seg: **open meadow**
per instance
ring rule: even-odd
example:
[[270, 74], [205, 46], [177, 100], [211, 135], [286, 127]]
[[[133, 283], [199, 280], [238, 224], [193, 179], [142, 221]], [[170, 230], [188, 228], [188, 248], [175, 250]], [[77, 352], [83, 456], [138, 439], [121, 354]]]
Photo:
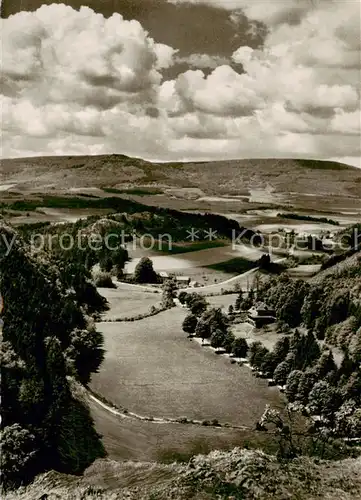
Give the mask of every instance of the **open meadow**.
[[99, 288], [98, 290], [101, 295], [107, 299], [110, 309], [103, 314], [103, 318], [105, 321], [121, 319], [132, 317], [149, 312], [152, 306], [159, 306], [160, 302], [160, 294], [158, 293], [135, 288], [121, 284], [116, 288]]
[[280, 397], [277, 389], [269, 389], [265, 381], [254, 378], [249, 369], [230, 364], [229, 359], [221, 357], [189, 340], [181, 328], [181, 323], [187, 313], [183, 308], [173, 308], [150, 318], [133, 322], [111, 323], [98, 323], [97, 328], [104, 334], [106, 352], [104, 361], [99, 372], [93, 376], [91, 384], [92, 389], [110, 401], [138, 414], [156, 417], [185, 417], [197, 419], [216, 419], [236, 425], [253, 425], [261, 415], [267, 403], [276, 405], [280, 405]]
[[90, 399], [88, 403], [95, 425], [96, 430], [100, 433], [109, 458], [113, 460], [128, 460], [172, 462], [176, 460], [188, 461], [192, 455], [203, 453], [208, 453], [213, 449], [231, 450], [236, 446], [263, 445], [267, 440], [267, 448], [273, 445], [267, 433], [255, 433], [251, 430], [203, 426], [188, 424], [163, 424], [118, 417], [112, 414]]
[[[253, 262], [259, 259], [264, 253], [260, 249], [244, 244], [234, 246], [230, 245], [205, 249], [186, 253], [181, 253], [173, 255], [152, 255], [153, 266], [156, 271], [172, 271], [170, 272], [181, 271], [185, 272], [189, 269], [210, 266], [223, 262], [226, 262], [236, 258], [241, 258]], [[126, 264], [126, 271], [133, 272], [140, 259], [138, 256]], [[131, 250], [129, 255], [133, 256]]]

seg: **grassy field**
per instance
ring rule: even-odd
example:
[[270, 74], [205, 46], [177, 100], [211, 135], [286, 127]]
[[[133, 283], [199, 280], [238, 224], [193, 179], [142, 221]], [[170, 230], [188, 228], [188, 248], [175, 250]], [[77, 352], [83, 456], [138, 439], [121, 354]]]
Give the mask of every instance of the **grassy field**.
[[115, 289], [105, 288], [99, 288], [98, 290], [101, 295], [107, 299], [110, 306], [110, 310], [105, 312], [103, 316], [104, 320], [114, 320], [120, 318], [132, 317], [141, 314], [147, 313], [152, 306], [158, 306], [160, 303], [160, 295], [157, 293], [153, 293], [141, 290], [137, 290], [135, 287], [131, 289], [124, 287], [119, 287]]
[[270, 350], [272, 350], [275, 344], [279, 339], [282, 335], [278, 333], [277, 327], [275, 324], [269, 325], [265, 327], [257, 329], [253, 327], [248, 323], [240, 323], [232, 326], [232, 330], [236, 337], [242, 337], [246, 339], [249, 344], [256, 341], [260, 341]]
[[240, 274], [250, 270], [255, 267], [255, 263], [246, 259], [238, 257], [238, 258], [231, 259], [227, 261], [218, 263], [208, 266], [210, 268], [215, 270], [224, 272], [232, 274]]
[[237, 294], [226, 294], [228, 295], [211, 296], [206, 298], [207, 302], [213, 307], [221, 308], [226, 312], [231, 304], [234, 307], [237, 296]]
[[234, 291], [235, 286], [239, 287], [243, 290], [246, 290], [252, 287], [254, 283], [256, 269], [252, 269], [240, 275], [234, 275], [225, 279], [227, 280], [214, 283], [207, 284], [203, 287], [194, 289], [190, 288], [186, 289], [186, 291], [198, 291], [196, 292], [202, 295], [215, 294], [220, 294], [225, 291]]
[[136, 460], [170, 462], [182, 460], [187, 461], [192, 456], [199, 453], [206, 453], [214, 449], [228, 450], [236, 446], [251, 446], [255, 447], [264, 446], [271, 450], [273, 445], [266, 433], [256, 433], [249, 431], [182, 424], [160, 424], [128, 419], [123, 419], [109, 413], [94, 402], [89, 401], [89, 405], [96, 429], [100, 433], [109, 458], [115, 460]]
[[[188, 242], [180, 243], [173, 243], [169, 248], [169, 242], [160, 240], [155, 240], [155, 244], [153, 250], [164, 253], [169, 254], [181, 254], [193, 252], [203, 250], [222, 247], [228, 246], [229, 242], [224, 240], [204, 241], [198, 241], [187, 243]], [[144, 238], [144, 243], [146, 247], [148, 243], [147, 238]]]
[[[174, 271], [200, 267], [204, 268], [209, 267], [211, 270], [213, 265], [223, 263], [224, 267], [226, 262], [237, 259], [238, 262], [242, 262], [242, 268], [249, 266], [247, 270], [254, 265], [254, 261], [258, 260], [263, 254], [261, 250], [244, 244], [232, 246], [233, 245], [217, 245], [213, 247], [208, 247], [204, 249], [199, 249], [174, 255], [153, 255], [152, 258], [155, 270]], [[132, 272], [140, 258], [135, 258], [125, 265], [128, 271]], [[220, 267], [213, 270], [224, 272], [228, 274], [239, 274], [235, 269], [221, 269]]]
[[121, 405], [137, 413], [155, 417], [180, 417], [185, 416], [202, 420], [215, 418], [222, 422], [228, 422], [237, 425], [252, 425], [258, 419], [267, 403], [280, 404], [278, 391], [267, 388], [266, 382], [254, 378], [249, 370], [231, 364], [227, 358], [219, 357], [212, 352], [187, 339], [181, 328], [181, 323], [187, 312], [180, 308], [174, 308], [147, 319], [129, 323], [98, 323], [98, 329], [104, 334], [106, 355], [99, 373], [94, 375], [91, 385], [92, 389], [116, 404]]

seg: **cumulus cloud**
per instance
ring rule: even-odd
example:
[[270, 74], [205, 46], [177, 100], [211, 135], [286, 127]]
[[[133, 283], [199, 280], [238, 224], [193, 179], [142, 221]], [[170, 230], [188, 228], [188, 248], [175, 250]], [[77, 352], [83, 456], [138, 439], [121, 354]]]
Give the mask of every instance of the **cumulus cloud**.
[[[88, 145], [84, 140], [84, 136], [100, 138], [98, 150], [127, 150], [135, 154], [138, 148], [145, 153], [162, 147], [162, 127], [154, 127], [158, 114], [151, 111], [157, 108], [158, 88], [162, 78], [160, 70], [172, 66], [175, 49], [155, 42], [137, 21], [126, 21], [117, 13], [107, 19], [84, 6], [77, 12], [70, 7], [54, 4], [49, 6], [43, 6], [35, 12], [22, 12], [2, 21], [1, 43], [3, 50], [1, 74], [3, 139], [3, 155], [22, 154], [22, 148], [15, 152], [14, 138], [52, 138], [55, 142], [55, 151], [74, 150], [75, 136], [79, 136], [80, 151], [84, 153]], [[44, 152], [51, 152], [54, 143], [49, 141]], [[30, 141], [24, 140], [26, 149]], [[159, 131], [154, 138], [154, 128]]]
[[[2, 21], [1, 40], [3, 54], [0, 84], [2, 99], [3, 156], [21, 156], [37, 154], [94, 154], [120, 152], [152, 159], [300, 156], [326, 158], [349, 158], [360, 156], [360, 40], [360, 5], [358, 1], [308, 0], [277, 0], [266, 5], [259, 1], [194, 0], [193, 3], [207, 3], [228, 9], [235, 20], [240, 11], [256, 24], [265, 22], [268, 32], [263, 47], [258, 49], [242, 46], [227, 57], [207, 54], [179, 55], [177, 49], [155, 41], [137, 21], [126, 21], [117, 13], [107, 19], [84, 6], [78, 12], [64, 5], [43, 6], [35, 12], [22, 12]], [[191, 68], [170, 80], [163, 80], [162, 71], [183, 62]]]
[[198, 68], [202, 69], [209, 68], [214, 69], [222, 65], [230, 64], [230, 58], [224, 57], [224, 56], [204, 54], [195, 53], [188, 56], [181, 56], [183, 57], [177, 56], [174, 58], [175, 62], [181, 64], [187, 64], [191, 68]]
[[[360, 155], [360, 6], [359, 2], [304, 2], [280, 1], [267, 4], [267, 10], [261, 2], [240, 1], [228, 2], [224, 1], [204, 2], [194, 0], [195, 3], [209, 3], [226, 8], [239, 7], [254, 20], [266, 22], [270, 31], [261, 50], [243, 46], [232, 54], [233, 61], [243, 66], [244, 73], [238, 74], [228, 66], [218, 67], [207, 77], [199, 71], [190, 71], [178, 77], [165, 103], [169, 110], [199, 113], [237, 118], [249, 115], [252, 119], [239, 127], [239, 154], [258, 151], [262, 155], [273, 150], [280, 154], [296, 154], [329, 156]], [[250, 138], [246, 132], [250, 131], [255, 135]], [[166, 82], [167, 89], [172, 87]]]

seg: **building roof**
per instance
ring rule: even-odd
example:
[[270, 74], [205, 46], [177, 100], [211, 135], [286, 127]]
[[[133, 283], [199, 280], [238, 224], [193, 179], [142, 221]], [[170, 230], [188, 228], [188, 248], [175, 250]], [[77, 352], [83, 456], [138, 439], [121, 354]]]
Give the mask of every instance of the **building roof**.
[[162, 272], [159, 272], [159, 275], [163, 278], [168, 278], [169, 276], [170, 275], [166, 272], [164, 271], [160, 271]]
[[188, 281], [186, 282], [190, 281], [190, 278], [186, 276], [176, 276], [176, 280], [179, 281]]

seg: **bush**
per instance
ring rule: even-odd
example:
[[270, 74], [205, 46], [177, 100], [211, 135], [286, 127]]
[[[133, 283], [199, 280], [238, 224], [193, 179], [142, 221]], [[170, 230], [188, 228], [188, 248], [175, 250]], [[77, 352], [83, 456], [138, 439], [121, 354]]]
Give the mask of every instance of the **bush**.
[[99, 272], [95, 277], [94, 282], [95, 280], [95, 285], [100, 288], [116, 288], [116, 285], [113, 283], [111, 274], [106, 272]]

